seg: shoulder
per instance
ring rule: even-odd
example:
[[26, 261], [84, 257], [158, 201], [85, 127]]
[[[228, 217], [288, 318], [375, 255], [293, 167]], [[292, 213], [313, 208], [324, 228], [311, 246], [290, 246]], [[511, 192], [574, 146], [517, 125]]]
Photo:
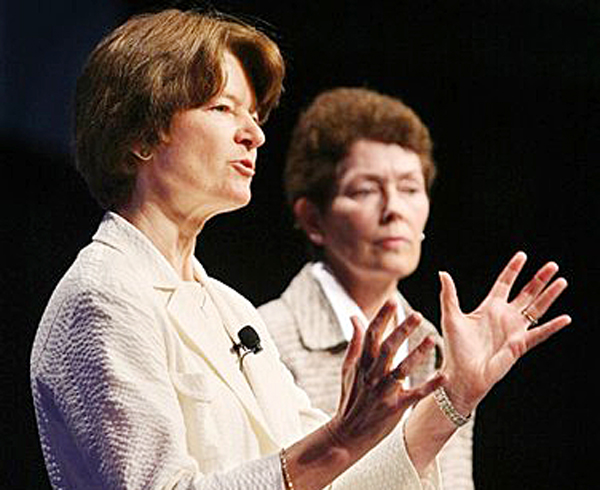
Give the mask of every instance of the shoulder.
[[143, 336], [142, 331], [147, 331], [154, 323], [153, 289], [136, 270], [123, 254], [103, 244], [93, 243], [83, 249], [55, 289], [46, 307], [37, 331], [32, 352], [32, 365], [52, 346], [54, 353], [62, 352], [77, 345], [98, 346], [128, 335], [128, 329]]
[[61, 303], [65, 301], [73, 306], [89, 304], [93, 304], [104, 309], [109, 310], [123, 304], [131, 304], [140, 305], [146, 303], [142, 300], [153, 287], [145, 277], [143, 273], [129, 257], [119, 251], [101, 243], [94, 242], [83, 249], [56, 288], [55, 293]]
[[267, 326], [272, 332], [280, 330], [284, 326], [294, 324], [294, 316], [288, 304], [280, 297], [268, 302], [258, 307], [259, 313], [265, 322]]
[[306, 315], [308, 309], [315, 307], [318, 303], [316, 296], [320, 294], [318, 287], [310, 272], [310, 264], [306, 264], [292, 279], [280, 296], [260, 306], [258, 310], [265, 322], [267, 326], [273, 335], [291, 330], [295, 330], [300, 318]]

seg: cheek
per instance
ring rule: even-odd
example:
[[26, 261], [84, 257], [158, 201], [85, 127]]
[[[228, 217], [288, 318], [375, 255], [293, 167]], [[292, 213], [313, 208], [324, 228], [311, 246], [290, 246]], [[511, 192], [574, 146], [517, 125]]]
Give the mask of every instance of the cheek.
[[424, 198], [424, 199], [417, 202], [415, 204], [413, 207], [413, 221], [415, 228], [420, 231], [424, 229], [428, 219], [430, 207], [428, 198]]
[[337, 247], [342, 247], [348, 249], [357, 249], [365, 246], [373, 238], [377, 226], [369, 216], [359, 213], [351, 213], [335, 220], [328, 227], [330, 241]]

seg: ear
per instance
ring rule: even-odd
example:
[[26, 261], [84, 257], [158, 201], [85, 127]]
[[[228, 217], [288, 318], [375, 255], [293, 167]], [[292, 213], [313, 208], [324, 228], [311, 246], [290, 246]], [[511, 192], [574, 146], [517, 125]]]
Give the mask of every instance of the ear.
[[324, 241], [324, 228], [322, 224], [322, 216], [320, 211], [316, 205], [304, 197], [300, 197], [293, 205], [293, 211], [296, 219], [301, 228], [302, 228], [311, 242], [315, 245], [322, 246]]
[[143, 161], [149, 161], [152, 157], [152, 149], [146, 144], [137, 142], [132, 145], [131, 153], [132, 152], [134, 156]]

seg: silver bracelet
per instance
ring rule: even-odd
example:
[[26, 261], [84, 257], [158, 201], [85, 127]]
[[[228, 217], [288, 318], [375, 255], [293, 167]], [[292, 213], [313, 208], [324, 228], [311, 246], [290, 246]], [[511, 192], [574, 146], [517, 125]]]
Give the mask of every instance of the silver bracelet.
[[282, 448], [279, 453], [280, 461], [282, 470], [283, 478], [283, 482], [286, 490], [294, 490], [293, 482], [292, 482], [287, 465], [287, 461], [286, 452], [285, 448]]
[[439, 387], [434, 391], [433, 395], [435, 400], [437, 404], [440, 409], [444, 414], [452, 423], [458, 427], [465, 425], [469, 421], [471, 417], [470, 412], [466, 417], [458, 412], [452, 403], [443, 387]]

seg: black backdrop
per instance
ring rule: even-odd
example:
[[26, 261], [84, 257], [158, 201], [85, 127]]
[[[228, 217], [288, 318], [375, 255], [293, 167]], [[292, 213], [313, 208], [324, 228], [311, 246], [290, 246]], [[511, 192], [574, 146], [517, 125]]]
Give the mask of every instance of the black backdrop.
[[[558, 261], [571, 286], [560, 306], [574, 316], [574, 326], [526, 357], [489, 395], [478, 412], [475, 448], [475, 476], [478, 489], [543, 489], [588, 488], [583, 474], [592, 468], [590, 430], [597, 425], [592, 412], [597, 370], [591, 361], [595, 319], [598, 266], [596, 259], [598, 227], [596, 148], [599, 134], [600, 44], [600, 5], [597, 0], [470, 0], [371, 2], [213, 1], [213, 7], [259, 19], [281, 45], [289, 63], [284, 99], [266, 127], [267, 145], [261, 149], [252, 202], [246, 209], [214, 219], [203, 233], [196, 253], [210, 273], [231, 285], [258, 304], [277, 295], [304, 261], [303, 247], [285, 208], [281, 187], [282, 160], [296, 114], [319, 90], [340, 85], [361, 85], [399, 96], [415, 109], [432, 129], [439, 171], [421, 266], [402, 286], [414, 306], [435, 321], [438, 317], [436, 270], [453, 272], [464, 308], [476, 306], [497, 271], [515, 250], [521, 248], [530, 255], [529, 273], [549, 258]], [[4, 259], [1, 338], [2, 380], [2, 488], [48, 488], [36, 432], [28, 384], [29, 353], [35, 329], [53, 287], [96, 228], [101, 214], [70, 165], [70, 96], [77, 73], [87, 53], [100, 37], [131, 14], [160, 6], [166, 2], [119, 1], [83, 2], [54, 1], [42, 3], [26, 1], [0, 4], [0, 152], [4, 177]]]

